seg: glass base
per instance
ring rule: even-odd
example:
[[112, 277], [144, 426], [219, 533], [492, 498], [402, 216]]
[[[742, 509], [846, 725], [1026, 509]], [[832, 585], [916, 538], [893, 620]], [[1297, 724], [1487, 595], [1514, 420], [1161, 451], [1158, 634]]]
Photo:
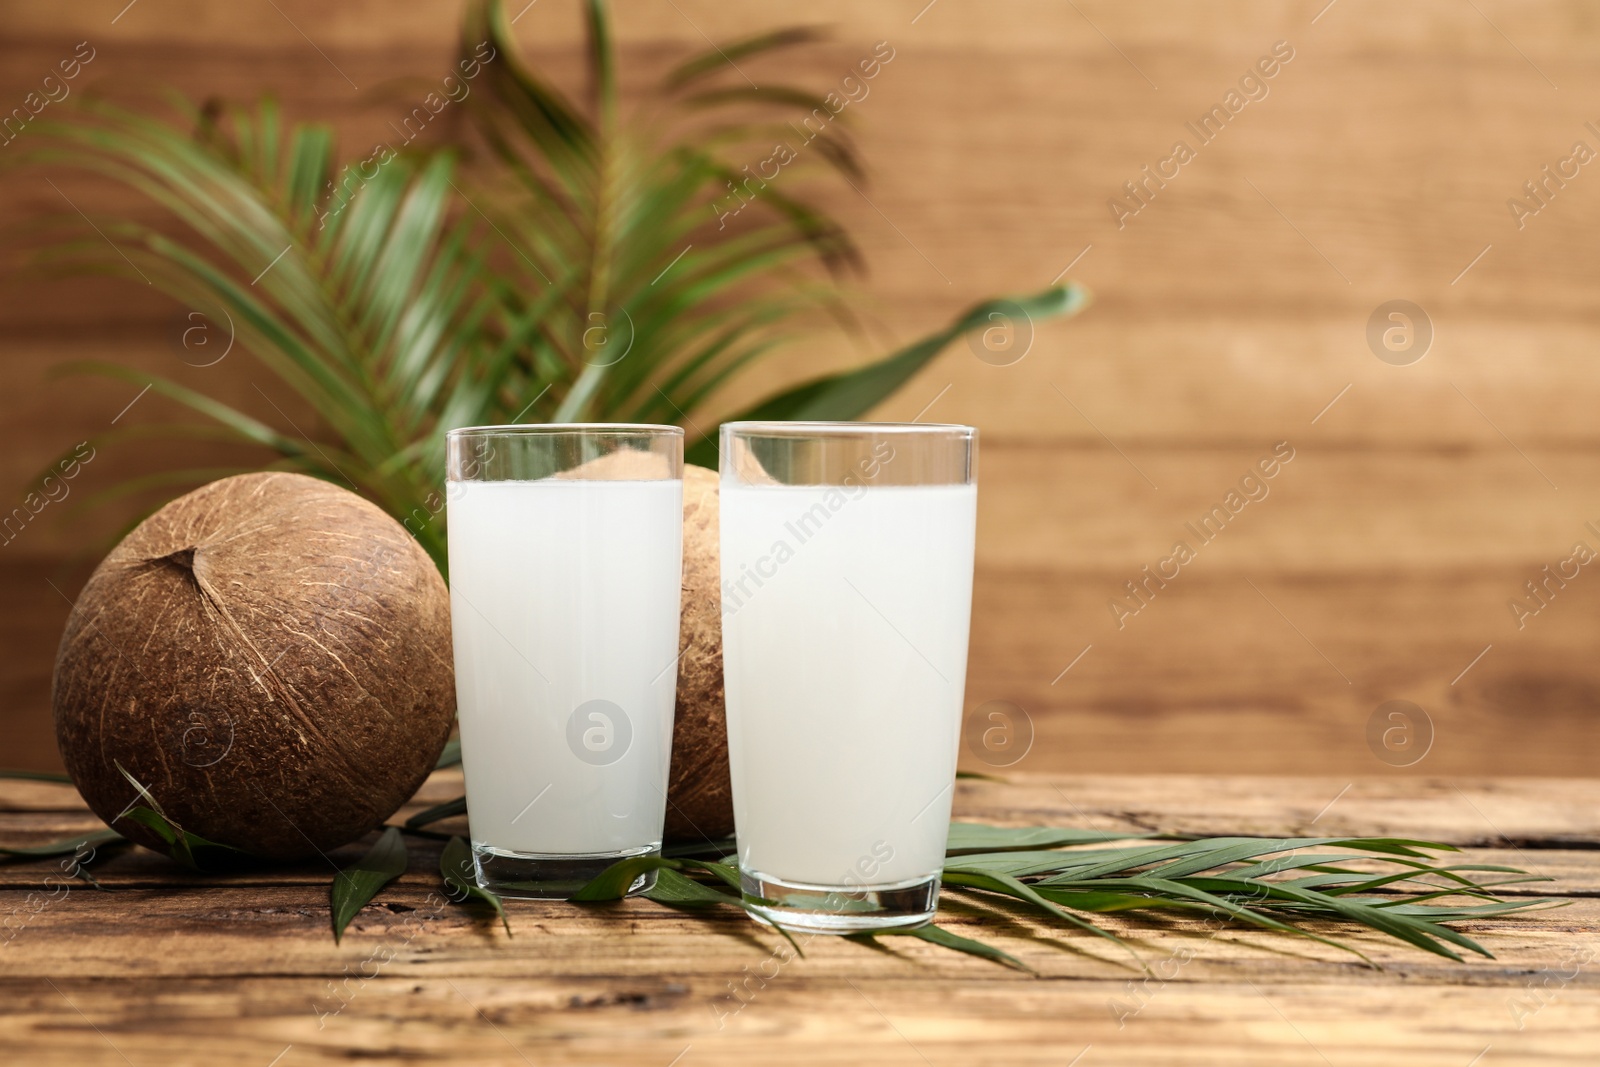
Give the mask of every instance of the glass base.
[[[660, 844], [621, 851], [590, 854], [548, 854], [520, 852], [496, 848], [473, 841], [474, 872], [478, 886], [505, 898], [522, 899], [567, 899], [618, 860], [635, 856], [660, 854]], [[655, 886], [657, 872], [651, 871], [640, 875], [628, 889], [629, 896], [645, 891]]]
[[847, 935], [855, 933], [914, 928], [929, 924], [934, 919], [940, 883], [938, 875], [885, 885], [855, 886], [829, 886], [788, 881], [741, 868], [742, 894], [755, 920], [794, 931]]

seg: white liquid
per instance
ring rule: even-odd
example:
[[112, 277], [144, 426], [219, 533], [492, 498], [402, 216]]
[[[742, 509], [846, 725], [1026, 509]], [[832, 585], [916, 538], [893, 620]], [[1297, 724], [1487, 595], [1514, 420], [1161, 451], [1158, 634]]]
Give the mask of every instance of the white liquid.
[[[680, 610], [682, 482], [546, 479], [538, 482], [451, 482], [448, 512], [450, 578], [457, 695], [471, 834], [475, 844], [501, 850], [553, 854], [611, 853], [660, 845], [673, 723]], [[585, 709], [574, 731], [569, 722], [580, 705], [597, 699], [617, 706]]]
[[942, 868], [952, 797], [967, 657], [976, 511], [976, 486], [795, 487], [742, 485], [723, 479], [720, 504], [724, 658], [731, 768], [740, 861], [746, 869], [782, 880], [828, 886], [893, 884], [933, 875]]

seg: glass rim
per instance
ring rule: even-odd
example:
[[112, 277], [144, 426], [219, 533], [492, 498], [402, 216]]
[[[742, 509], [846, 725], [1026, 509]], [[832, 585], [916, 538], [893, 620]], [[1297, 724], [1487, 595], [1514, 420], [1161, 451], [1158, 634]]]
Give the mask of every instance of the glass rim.
[[531, 424], [509, 424], [462, 427], [449, 430], [445, 435], [447, 439], [486, 436], [544, 436], [573, 435], [657, 437], [666, 436], [684, 436], [683, 428], [668, 424], [596, 423], [535, 423]]
[[789, 438], [806, 438], [843, 437], [894, 434], [899, 435], [941, 437], [952, 439], [971, 439], [977, 436], [978, 428], [965, 424], [901, 422], [801, 421], [736, 421], [721, 424], [722, 432], [746, 435]]

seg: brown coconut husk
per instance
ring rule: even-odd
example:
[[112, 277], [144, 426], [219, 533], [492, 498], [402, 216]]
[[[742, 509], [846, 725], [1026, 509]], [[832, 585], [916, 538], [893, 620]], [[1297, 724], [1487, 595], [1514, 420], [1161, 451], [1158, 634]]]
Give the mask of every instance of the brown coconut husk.
[[291, 861], [323, 854], [376, 828], [413, 794], [432, 768], [451, 729], [455, 709], [448, 592], [433, 562], [406, 530], [372, 503], [327, 482], [296, 474], [262, 473], [223, 479], [173, 501], [141, 524], [97, 567], [71, 613], [56, 662], [52, 700], [59, 746], [69, 773], [93, 811], [129, 838], [165, 851], [159, 836], [122, 816], [138, 797], [119, 765], [146, 787], [171, 821], [190, 833], [264, 857]]
[[676, 714], [665, 830], [666, 841], [678, 842], [715, 839], [733, 834], [734, 826], [723, 686], [719, 564], [718, 473], [688, 464], [684, 469], [683, 587]]

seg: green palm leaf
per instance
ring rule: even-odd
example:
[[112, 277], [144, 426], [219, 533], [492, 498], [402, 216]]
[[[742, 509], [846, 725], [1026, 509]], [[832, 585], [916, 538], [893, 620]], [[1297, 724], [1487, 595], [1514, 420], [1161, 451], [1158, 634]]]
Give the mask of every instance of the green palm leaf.
[[[1077, 313], [1088, 301], [1087, 291], [1072, 284], [1014, 300], [987, 301], [973, 307], [947, 327], [865, 367], [817, 379], [760, 402], [732, 418], [743, 420], [849, 420], [861, 417], [894, 392], [957, 338], [988, 323], [992, 314], [1027, 315], [1030, 319]], [[686, 451], [687, 461], [715, 467], [716, 441], [703, 439]]]
[[[88, 103], [70, 120], [41, 123], [25, 160], [77, 167], [127, 183], [166, 209], [188, 236], [179, 238], [140, 224], [110, 220], [100, 226], [111, 242], [86, 238], [57, 245], [44, 261], [73, 269], [142, 276], [182, 304], [204, 310], [241, 350], [278, 378], [314, 418], [295, 420], [263, 392], [269, 414], [251, 415], [172, 379], [147, 380], [152, 389], [229, 429], [237, 439], [271, 449], [297, 469], [351, 486], [402, 518], [422, 508], [442, 477], [442, 450], [437, 443], [445, 415], [466, 424], [494, 416], [511, 362], [491, 358], [506, 324], [482, 282], [485, 261], [470, 220], [455, 221], [454, 164], [448, 156], [388, 159], [373, 172], [333, 176], [331, 139], [320, 126], [284, 127], [271, 99], [193, 131], [97, 102]], [[423, 524], [418, 538], [442, 562], [444, 541], [438, 523]], [[126, 370], [100, 365], [81, 369], [138, 379]]]
[[[517, 316], [538, 293], [550, 302], [539, 340], [522, 358], [530, 386], [554, 380], [561, 399], [553, 417], [558, 421], [592, 418], [677, 422], [695, 430], [726, 384], [796, 336], [829, 321], [853, 319], [835, 287], [817, 281], [860, 267], [859, 253], [841, 225], [823, 210], [789, 192], [785, 175], [750, 166], [782, 140], [795, 168], [840, 172], [853, 182], [864, 176], [840, 114], [836, 119], [820, 93], [764, 77], [759, 89], [732, 77], [738, 63], [823, 39], [817, 30], [789, 27], [717, 46], [674, 67], [639, 113], [625, 118], [618, 112], [608, 16], [601, 0], [585, 2], [590, 84], [588, 108], [574, 103], [520, 59], [499, 0], [476, 0], [467, 7], [462, 56], [488, 42], [498, 56], [485, 75], [485, 92], [469, 98], [480, 127], [514, 181], [483, 190], [498, 229], [515, 248], [506, 266], [525, 275], [508, 290], [509, 314]], [[1015, 315], [1013, 302], [986, 302], [945, 329], [865, 367], [802, 385], [752, 407], [742, 418], [853, 419], [887, 398], [956, 338], [1002, 308]], [[1030, 317], [1072, 314], [1086, 303], [1083, 290], [1068, 286], [1019, 301]], [[715, 466], [715, 440], [706, 436], [690, 449], [690, 461]], [[808, 119], [803, 140], [781, 118]], [[613, 346], [598, 358], [597, 336]]]
[[[814, 28], [777, 29], [723, 44], [679, 62], [650, 95], [624, 107], [607, 4], [584, 0], [588, 91], [569, 97], [519, 57], [501, 0], [469, 0], [464, 16], [460, 57], [475, 86], [461, 103], [492, 150], [489, 164], [461, 173], [452, 154], [382, 151], [341, 168], [327, 127], [285, 121], [270, 98], [251, 108], [198, 107], [174, 95], [179, 118], [170, 122], [90, 99], [32, 125], [27, 143], [0, 161], [70, 167], [133, 188], [162, 211], [160, 222], [64, 217], [67, 235], [41, 256], [52, 267], [138, 278], [209, 318], [243, 359], [255, 360], [281, 386], [239, 405], [206, 393], [202, 377], [141, 375], [99, 364], [73, 368], [132, 380], [205, 420], [170, 430], [197, 441], [208, 427], [274, 455], [260, 465], [304, 472], [354, 488], [406, 523], [443, 568], [443, 431], [456, 426], [542, 420], [672, 421], [697, 432], [690, 461], [715, 466], [714, 424], [725, 388], [801, 335], [856, 325], [840, 282], [862, 267], [859, 252], [839, 221], [798, 191], [815, 188], [807, 174], [864, 178], [844, 114], [826, 110], [826, 94], [767, 76], [752, 90], [737, 66], [823, 39]], [[944, 329], [865, 366], [789, 388], [747, 410], [743, 418], [848, 419], [861, 416], [893, 393], [956, 338], [1011, 302], [983, 302]], [[1018, 301], [1032, 318], [1074, 313], [1085, 294], [1070, 285]], [[217, 474], [215, 462], [127, 482], [121, 492], [147, 494]]]
[[[1546, 880], [1500, 865], [1438, 865], [1430, 854], [1457, 851], [1451, 845], [1396, 838], [1278, 838], [1226, 837], [1161, 841], [1144, 840], [1119, 848], [1092, 847], [1130, 838], [1122, 832], [1045, 827], [1014, 828], [956, 822], [951, 825], [942, 880], [945, 888], [982, 902], [1014, 910], [1029, 909], [1047, 921], [1060, 922], [1129, 949], [1128, 942], [1084, 915], [1149, 911], [1188, 913], [1317, 941], [1371, 962], [1358, 948], [1335, 935], [1360, 926], [1460, 963], [1457, 947], [1492, 959], [1488, 949], [1445, 924], [1508, 915], [1556, 903], [1544, 898], [1504, 900], [1492, 894], [1495, 887]], [[725, 863], [695, 863], [650, 857], [620, 861], [595, 878], [574, 900], [616, 899], [643, 869], [677, 868], [673, 892], [652, 898], [664, 903], [737, 901], [709, 883], [735, 884], [735, 869]], [[993, 947], [931, 926], [911, 932], [935, 944], [1027, 970], [1026, 964]], [[1472, 879], [1473, 873], [1506, 873], [1520, 876], [1488, 882]], [[1281, 874], [1313, 869], [1315, 876], [1284, 879]], [[1456, 896], [1486, 901], [1465, 905], [1448, 901]]]

